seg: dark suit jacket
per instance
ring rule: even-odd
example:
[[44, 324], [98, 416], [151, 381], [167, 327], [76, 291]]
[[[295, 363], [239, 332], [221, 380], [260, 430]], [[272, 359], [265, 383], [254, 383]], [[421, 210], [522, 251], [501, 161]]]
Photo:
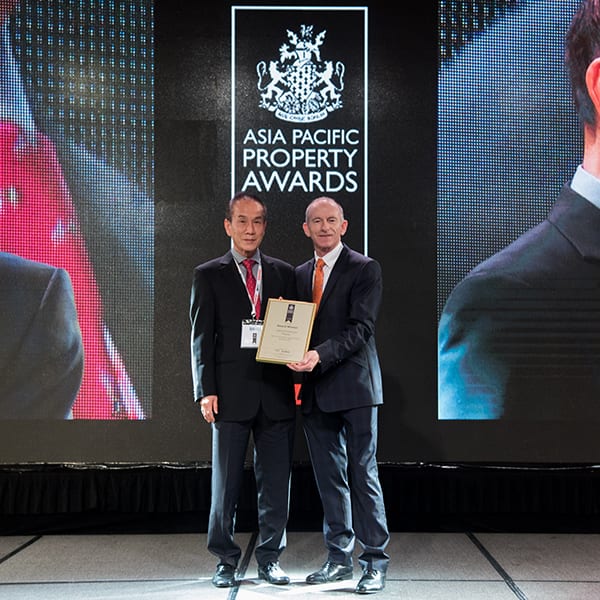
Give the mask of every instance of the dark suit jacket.
[[[231, 421], [247, 420], [255, 416], [261, 404], [268, 417], [277, 420], [291, 418], [295, 415], [295, 404], [292, 371], [283, 365], [259, 363], [255, 360], [256, 350], [240, 348], [242, 320], [251, 318], [251, 303], [232, 254], [229, 252], [223, 256], [196, 267], [193, 279], [190, 316], [192, 324], [191, 344], [194, 396], [197, 402], [207, 395], [217, 395], [219, 402], [218, 420]], [[292, 266], [280, 260], [261, 254], [262, 272], [262, 313], [266, 309], [268, 298], [278, 298], [295, 299], [294, 271]]]
[[7, 253], [0, 253], [0, 419], [67, 419], [81, 384], [83, 369], [83, 347], [70, 279], [65, 270], [32, 261]]
[[[309, 347], [319, 353], [320, 363], [313, 372], [305, 374], [301, 392], [304, 410], [309, 410], [312, 399], [316, 399], [320, 408], [325, 412], [344, 410], [383, 403], [381, 374], [375, 341], [375, 324], [382, 298], [382, 277], [379, 262], [350, 249], [345, 245], [329, 277], [316, 315]], [[313, 259], [296, 268], [296, 282], [300, 300], [311, 301], [314, 264]]]
[[447, 300], [439, 325], [439, 417], [443, 419], [575, 419], [600, 418], [600, 210], [566, 186], [547, 219], [474, 269], [456, 287]]

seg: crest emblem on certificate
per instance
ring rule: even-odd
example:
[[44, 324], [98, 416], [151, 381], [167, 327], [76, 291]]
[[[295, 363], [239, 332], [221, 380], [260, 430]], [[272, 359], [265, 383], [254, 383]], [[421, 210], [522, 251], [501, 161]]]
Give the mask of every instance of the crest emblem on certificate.
[[343, 106], [342, 92], [344, 88], [345, 65], [340, 61], [324, 60], [321, 54], [321, 47], [324, 43], [326, 31], [322, 31], [315, 36], [312, 25], [301, 25], [299, 33], [287, 30], [287, 41], [280, 46], [278, 60], [260, 61], [256, 67], [258, 79], [257, 87], [260, 93], [259, 107], [274, 113], [280, 120], [302, 123], [319, 121], [325, 118], [329, 112], [335, 111]]

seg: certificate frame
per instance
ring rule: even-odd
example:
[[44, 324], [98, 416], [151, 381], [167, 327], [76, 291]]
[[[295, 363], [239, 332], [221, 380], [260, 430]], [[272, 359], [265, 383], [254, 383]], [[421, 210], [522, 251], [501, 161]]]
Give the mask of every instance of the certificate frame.
[[283, 364], [301, 361], [309, 346], [317, 305], [312, 302], [298, 301], [294, 300], [269, 298], [267, 304], [260, 338], [256, 355], [256, 360], [260, 362]]

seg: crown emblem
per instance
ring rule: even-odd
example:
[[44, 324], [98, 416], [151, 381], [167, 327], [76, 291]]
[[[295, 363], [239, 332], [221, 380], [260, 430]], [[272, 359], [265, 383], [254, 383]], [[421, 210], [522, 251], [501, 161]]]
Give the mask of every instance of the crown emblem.
[[313, 26], [301, 25], [299, 35], [287, 29], [288, 43], [284, 43], [279, 47], [279, 60], [261, 61], [257, 64], [258, 88], [260, 95], [259, 107], [272, 112], [281, 120], [302, 123], [319, 121], [325, 118], [327, 114], [342, 107], [342, 91], [344, 87], [345, 66], [341, 61], [321, 60], [321, 49], [326, 33], [325, 29], [313, 38]]

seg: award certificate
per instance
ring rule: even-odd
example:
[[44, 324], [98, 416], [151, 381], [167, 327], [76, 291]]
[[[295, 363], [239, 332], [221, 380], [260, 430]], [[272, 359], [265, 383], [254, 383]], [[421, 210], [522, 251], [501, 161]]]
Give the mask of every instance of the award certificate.
[[308, 302], [269, 298], [266, 310], [260, 339], [256, 356], [256, 361], [285, 364], [300, 361], [303, 357], [308, 348], [316, 311], [316, 303]]

